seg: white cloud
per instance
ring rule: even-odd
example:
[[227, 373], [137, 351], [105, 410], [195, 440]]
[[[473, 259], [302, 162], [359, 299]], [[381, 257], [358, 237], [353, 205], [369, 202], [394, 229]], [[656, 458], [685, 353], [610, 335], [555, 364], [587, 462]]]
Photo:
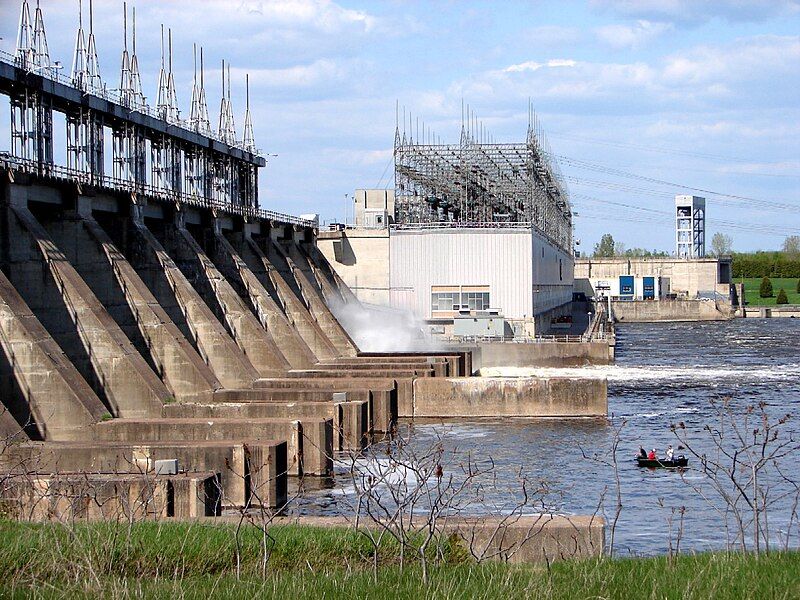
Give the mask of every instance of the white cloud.
[[716, 18], [732, 21], [760, 21], [780, 15], [800, 12], [800, 1], [796, 0], [592, 0], [590, 4], [601, 10], [614, 13], [625, 17], [698, 24]]
[[576, 65], [576, 61], [568, 59], [553, 59], [543, 63], [529, 61], [522, 63], [508, 66], [502, 71], [509, 73], [515, 73], [529, 71], [536, 71], [544, 67], [554, 68], [561, 67], [572, 67]]
[[531, 95], [535, 101], [556, 103], [565, 111], [575, 110], [578, 104], [596, 111], [651, 111], [675, 105], [687, 110], [726, 104], [735, 105], [757, 103], [765, 107], [796, 103], [796, 86], [800, 80], [800, 36], [756, 36], [717, 46], [703, 45], [650, 62], [595, 62], [559, 59], [547, 62], [529, 61], [513, 64], [501, 69], [472, 75], [458, 86], [466, 97], [480, 99], [483, 103], [504, 108], [513, 103], [523, 103]]
[[615, 24], [601, 27], [596, 30], [596, 35], [601, 42], [613, 48], [618, 49], [626, 48], [635, 49], [639, 48], [673, 28], [672, 23], [653, 22], [645, 20], [638, 20], [633, 25]]

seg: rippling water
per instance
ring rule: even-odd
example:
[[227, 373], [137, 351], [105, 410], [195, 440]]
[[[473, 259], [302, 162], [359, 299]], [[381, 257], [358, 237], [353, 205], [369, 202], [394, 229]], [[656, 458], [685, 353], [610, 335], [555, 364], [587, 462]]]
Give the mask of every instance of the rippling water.
[[[690, 468], [683, 480], [676, 471], [639, 469], [631, 460], [639, 446], [663, 448], [676, 441], [669, 429], [671, 423], [682, 422], [701, 446], [710, 447], [702, 427], [717, 423], [708, 399], [730, 396], [738, 407], [765, 400], [772, 415], [793, 414], [800, 422], [800, 319], [740, 319], [728, 322], [624, 325], [617, 328], [617, 360], [615, 365], [582, 368], [536, 369], [535, 374], [608, 377], [611, 420], [497, 420], [414, 425], [413, 442], [422, 446], [442, 434], [448, 445], [494, 459], [499, 476], [486, 501], [499, 507], [520, 490], [517, 477], [520, 467], [529, 477], [546, 480], [558, 492], [557, 509], [565, 513], [592, 513], [604, 488], [614, 491], [613, 470], [582, 457], [581, 448], [588, 454], [598, 452], [607, 457], [615, 426], [625, 420], [619, 452], [623, 510], [616, 534], [618, 551], [648, 554], [666, 551], [668, 540], [667, 520], [673, 508], [686, 506], [682, 548], [701, 550], [725, 546], [725, 530], [720, 515], [686, 484], [704, 482], [700, 472]], [[336, 514], [349, 510], [347, 501], [353, 495], [341, 476], [332, 487], [305, 491], [296, 508], [305, 514]], [[770, 518], [773, 535], [781, 529], [785, 510]], [[789, 475], [800, 479], [800, 470], [788, 456]], [[790, 421], [788, 430], [800, 435], [799, 423]], [[800, 545], [796, 533], [793, 545]]]

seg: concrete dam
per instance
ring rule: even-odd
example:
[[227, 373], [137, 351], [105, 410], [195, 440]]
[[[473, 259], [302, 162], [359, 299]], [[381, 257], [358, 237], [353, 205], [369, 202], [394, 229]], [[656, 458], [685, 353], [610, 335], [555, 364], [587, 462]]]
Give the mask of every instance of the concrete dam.
[[[3, 501], [22, 518], [48, 518], [54, 515], [93, 518], [127, 515], [189, 517], [218, 515], [226, 507], [285, 505], [288, 476], [332, 476], [335, 451], [361, 449], [377, 437], [389, 435], [399, 418], [456, 416], [593, 416], [606, 414], [606, 382], [538, 379], [534, 384], [514, 386], [500, 380], [474, 378], [471, 351], [363, 353], [330, 309], [331, 305], [360, 305], [317, 248], [317, 223], [258, 208], [257, 173], [265, 163], [247, 136], [239, 143], [223, 129], [213, 134], [206, 120], [178, 121], [169, 111], [145, 107], [134, 82], [115, 95], [92, 86], [90, 69], [68, 80], [43, 64], [42, 54], [23, 50], [15, 56], [0, 55], [0, 91], [12, 104], [12, 153], [0, 155], [0, 473]], [[55, 164], [53, 146], [53, 113], [64, 115], [68, 130], [67, 166]], [[113, 174], [105, 174], [104, 137], [113, 139]]]

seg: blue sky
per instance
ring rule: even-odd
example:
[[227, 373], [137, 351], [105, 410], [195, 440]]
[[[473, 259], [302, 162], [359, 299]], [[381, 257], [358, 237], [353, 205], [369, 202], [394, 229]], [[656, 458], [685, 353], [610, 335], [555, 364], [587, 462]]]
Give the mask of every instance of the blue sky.
[[[457, 140], [463, 97], [498, 142], [524, 139], [530, 97], [573, 193], [577, 237], [586, 251], [607, 231], [628, 246], [673, 249], [672, 196], [701, 188], [708, 199], [708, 239], [717, 230], [731, 235], [736, 249], [778, 248], [787, 234], [800, 233], [800, 0], [595, 0], [587, 2], [363, 2], [314, 0], [148, 1], [136, 1], [139, 55], [146, 95], [154, 99], [160, 58], [159, 23], [173, 28], [178, 95], [184, 114], [188, 112], [192, 71], [191, 43], [205, 45], [206, 77], [212, 121], [216, 119], [219, 101], [219, 61], [232, 61], [233, 98], [240, 135], [244, 108], [244, 72], [249, 72], [257, 145], [273, 155], [261, 178], [261, 206], [290, 213], [320, 213], [323, 221], [343, 218], [354, 188], [392, 185], [391, 153], [397, 100], [444, 139]], [[95, 27], [103, 76], [113, 88], [118, 81], [122, 34], [122, 2], [95, 0]], [[42, 1], [52, 57], [70, 66], [77, 17], [77, 0]], [[13, 51], [19, 1], [0, 0], [0, 48]], [[7, 145], [8, 109], [0, 110], [1, 149]]]

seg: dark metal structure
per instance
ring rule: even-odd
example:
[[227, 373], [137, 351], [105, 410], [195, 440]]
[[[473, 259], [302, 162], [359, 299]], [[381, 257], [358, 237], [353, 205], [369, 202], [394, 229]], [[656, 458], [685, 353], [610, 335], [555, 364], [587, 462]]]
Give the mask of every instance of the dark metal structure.
[[421, 131], [418, 123], [414, 132], [413, 121], [406, 130], [405, 117], [396, 129], [394, 149], [396, 206], [395, 220], [399, 228], [418, 224], [438, 224], [456, 226], [470, 224], [530, 224], [555, 245], [568, 253], [572, 252], [572, 214], [568, 192], [557, 163], [550, 159], [552, 155], [536, 118], [529, 108], [529, 122], [526, 140], [521, 143], [496, 143], [468, 111], [466, 119], [462, 114], [461, 137], [457, 144], [443, 143], [423, 125]]
[[[219, 129], [215, 133], [210, 127], [203, 83], [202, 60], [199, 83], [195, 76], [190, 119], [180, 119], [172, 70], [171, 31], [169, 37], [169, 58], [165, 59], [163, 53], [157, 107], [149, 107], [143, 94], [136, 52], [134, 11], [132, 53], [128, 51], [127, 5], [125, 9], [125, 41], [122, 56], [119, 88], [111, 92], [101, 79], [90, 14], [88, 41], [80, 18], [71, 73], [68, 78], [59, 73], [61, 64], [50, 60], [41, 8], [37, 5], [32, 19], [28, 0], [22, 0], [16, 55], [0, 52], [0, 93], [9, 96], [11, 107], [11, 156], [2, 157], [7, 164], [37, 175], [71, 180], [101, 188], [126, 191], [164, 201], [212, 207], [233, 213], [270, 218], [303, 225], [310, 224], [290, 216], [261, 210], [258, 203], [258, 169], [267, 162], [256, 150], [248, 100], [245, 135], [241, 141], [236, 140], [230, 96], [230, 76], [226, 84], [223, 66], [223, 95]], [[67, 127], [66, 167], [54, 164], [53, 139], [53, 112], [64, 113]], [[105, 173], [106, 136], [111, 133], [112, 173]]]

